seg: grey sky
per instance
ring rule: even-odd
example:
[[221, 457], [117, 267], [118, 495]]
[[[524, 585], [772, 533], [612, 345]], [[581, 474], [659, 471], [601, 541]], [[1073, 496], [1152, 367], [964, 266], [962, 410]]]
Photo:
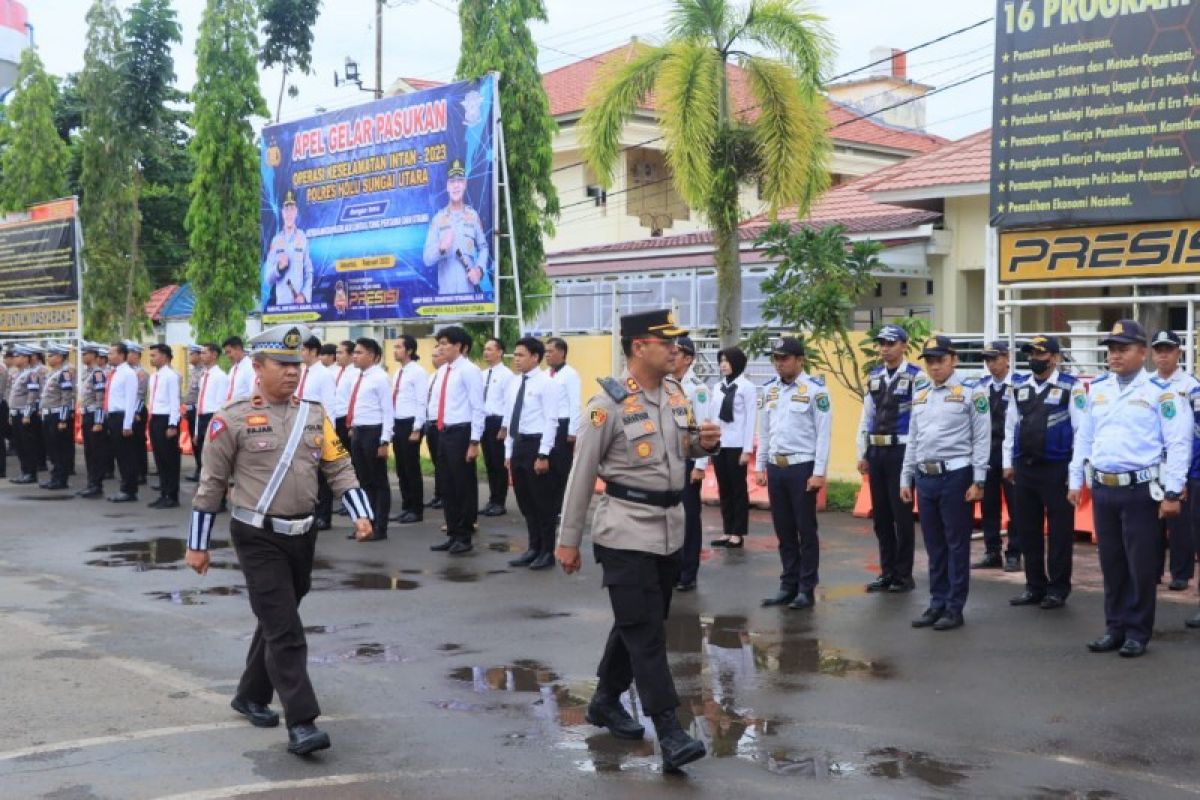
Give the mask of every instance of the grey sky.
[[[872, 47], [884, 45], [905, 49], [993, 15], [995, 0], [817, 0], [813, 4], [826, 18], [838, 45], [838, 73], [866, 64]], [[550, 23], [534, 28], [543, 69], [551, 69], [619, 45], [635, 35], [652, 41], [661, 37], [670, 0], [606, 0], [601, 4], [578, 0], [547, 0]], [[370, 96], [352, 87], [334, 88], [333, 74], [349, 55], [359, 62], [365, 84], [374, 81], [374, 0], [326, 0], [315, 34], [314, 74], [297, 80], [301, 93], [296, 99], [284, 98], [284, 120], [312, 114], [317, 108], [338, 108], [367, 100]], [[402, 75], [446, 80], [453, 76], [459, 41], [454, 0], [392, 0], [384, 12], [384, 85]], [[62, 74], [80, 69], [86, 29], [83, 17], [91, 0], [25, 0], [43, 58], [52, 72]], [[910, 55], [910, 77], [940, 87], [989, 69], [995, 31], [989, 25]], [[986, 77], [928, 99], [927, 117], [932, 131], [955, 139], [990, 125], [991, 79]], [[194, 83], [195, 42], [204, 0], [175, 0], [186, 42], [177, 50], [176, 67], [182, 89]], [[279, 73], [269, 70], [262, 75], [263, 92], [273, 112], [279, 88]]]

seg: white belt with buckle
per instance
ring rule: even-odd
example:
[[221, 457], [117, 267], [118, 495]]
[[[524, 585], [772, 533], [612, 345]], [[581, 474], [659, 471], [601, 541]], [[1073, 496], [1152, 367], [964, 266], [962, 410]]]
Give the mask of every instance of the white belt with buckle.
[[908, 435], [896, 435], [888, 434], [886, 435], [868, 435], [868, 443], [872, 446], [892, 446], [908, 443]]
[[971, 466], [971, 459], [964, 457], [945, 461], [923, 462], [917, 463], [916, 468], [923, 475], [930, 476], [934, 476], [943, 474], [967, 467]]
[[810, 462], [815, 460], [814, 456], [799, 454], [778, 454], [770, 457], [770, 462], [779, 467], [786, 467]]
[[1093, 470], [1094, 481], [1106, 487], [1123, 487], [1148, 483], [1158, 478], [1158, 467], [1149, 467], [1141, 470], [1117, 473], [1111, 473]]
[[271, 530], [275, 533], [288, 536], [298, 536], [306, 534], [312, 527], [315, 518], [311, 516], [295, 520], [287, 520], [256, 513], [252, 510], [235, 506], [230, 514], [232, 518], [253, 527], [264, 529], [269, 525]]

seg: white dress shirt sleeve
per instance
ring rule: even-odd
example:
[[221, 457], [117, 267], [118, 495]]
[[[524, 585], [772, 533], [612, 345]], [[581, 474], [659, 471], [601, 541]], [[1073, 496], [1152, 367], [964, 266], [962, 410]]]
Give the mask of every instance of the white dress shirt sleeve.
[[131, 430], [138, 405], [139, 386], [136, 373], [127, 368], [122, 376], [124, 382], [122, 387], [123, 393], [124, 415], [123, 430]]
[[408, 374], [405, 379], [410, 381], [409, 391], [413, 392], [414, 404], [414, 416], [413, 431], [421, 431], [425, 424], [428, 412], [426, 400], [430, 377], [424, 369], [414, 362], [406, 370]]
[[372, 383], [375, 395], [381, 411], [381, 432], [380, 445], [391, 444], [394, 427], [394, 408], [392, 398], [391, 383], [385, 370], [380, 366], [376, 378]]
[[180, 377], [173, 369], [167, 368], [166, 370], [168, 379], [167, 384], [168, 422], [169, 427], [178, 428], [180, 417]]
[[539, 455], [548, 455], [552, 450], [557, 437], [558, 425], [557, 413], [553, 410], [560, 408], [564, 402], [569, 402], [568, 390], [564, 383], [551, 379], [547, 379], [542, 396], [543, 424], [542, 436], [539, 448]]
[[868, 393], [863, 396], [863, 407], [856, 439], [858, 457], [860, 461], [865, 458], [869, 442], [868, 437], [874, 421], [875, 409], [872, 395]]
[[741, 397], [744, 410], [741, 429], [742, 452], [747, 456], [754, 450], [754, 438], [756, 429], [757, 405], [757, 394], [754, 385], [743, 376], [739, 376], [739, 381], [741, 385], [738, 392]]
[[581, 380], [577, 372], [572, 368], [568, 368], [564, 377], [569, 407], [568, 412], [568, 435], [577, 437], [580, 429], [582, 408], [581, 403]]

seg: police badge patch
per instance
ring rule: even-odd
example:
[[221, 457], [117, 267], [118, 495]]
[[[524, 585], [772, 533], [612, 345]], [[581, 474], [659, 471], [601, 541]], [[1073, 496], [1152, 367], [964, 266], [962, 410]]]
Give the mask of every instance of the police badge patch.
[[978, 413], [985, 414], [989, 412], [989, 402], [986, 396], [982, 395], [978, 395], [973, 402]]
[[1165, 400], [1160, 405], [1160, 410], [1164, 418], [1169, 420], [1174, 418], [1176, 415], [1176, 408], [1173, 400]]
[[830, 402], [829, 395], [825, 394], [819, 394], [816, 399], [816, 407], [822, 412], [828, 412], [830, 408]]

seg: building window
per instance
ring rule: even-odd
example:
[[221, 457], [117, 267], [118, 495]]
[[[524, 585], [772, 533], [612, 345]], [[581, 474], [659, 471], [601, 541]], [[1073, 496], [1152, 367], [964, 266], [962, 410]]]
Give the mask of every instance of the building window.
[[899, 285], [899, 293], [901, 297], [908, 297], [908, 281], [901, 281]]
[[874, 298], [883, 298], [883, 286], [881, 282], [876, 282], [874, 289]]
[[926, 280], [926, 295], [931, 297], [934, 293], [934, 280]]

